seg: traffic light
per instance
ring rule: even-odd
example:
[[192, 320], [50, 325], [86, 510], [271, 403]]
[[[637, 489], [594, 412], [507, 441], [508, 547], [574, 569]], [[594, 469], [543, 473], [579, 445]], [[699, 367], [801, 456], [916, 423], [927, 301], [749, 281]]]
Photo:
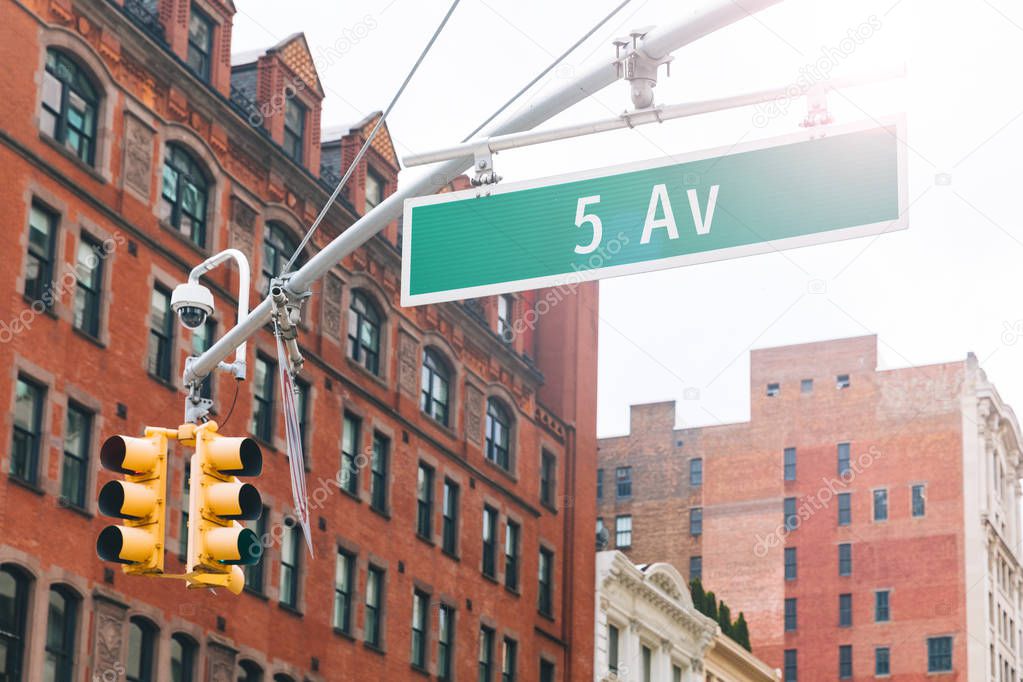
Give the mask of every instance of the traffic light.
[[190, 497], [188, 551], [188, 580], [195, 586], [223, 586], [237, 594], [244, 588], [244, 575], [240, 566], [258, 563], [261, 555], [260, 539], [253, 531], [242, 526], [238, 521], [259, 519], [262, 511], [261, 495], [253, 485], [237, 481], [237, 476], [259, 476], [262, 466], [262, 454], [256, 442], [250, 438], [221, 436], [217, 432], [217, 423], [210, 421], [195, 429], [195, 452], [190, 463]]
[[111, 525], [103, 529], [97, 539], [97, 554], [104, 560], [123, 564], [123, 572], [134, 575], [162, 574], [164, 566], [166, 477], [168, 448], [166, 430], [147, 428], [143, 438], [113, 436], [107, 439], [102, 446], [100, 456], [102, 466], [125, 476], [124, 480], [116, 480], [106, 483], [99, 493], [98, 506], [102, 514], [124, 520], [124, 525]]

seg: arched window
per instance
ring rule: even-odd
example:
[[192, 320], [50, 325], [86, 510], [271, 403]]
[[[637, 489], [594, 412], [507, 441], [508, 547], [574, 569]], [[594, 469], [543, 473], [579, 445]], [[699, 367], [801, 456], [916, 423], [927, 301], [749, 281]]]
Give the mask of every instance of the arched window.
[[263, 671], [261, 667], [253, 661], [244, 660], [239, 663], [240, 670], [237, 678], [237, 682], [263, 682]]
[[[277, 222], [268, 222], [264, 234], [263, 246], [261, 291], [268, 292], [270, 279], [283, 273], [283, 269], [297, 248], [298, 242], [284, 226]], [[300, 256], [296, 261], [294, 268], [300, 267], [304, 262]]]
[[294, 682], [293, 677], [283, 673], [279, 673], [274, 675], [273, 682]]
[[0, 565], [0, 680], [21, 680], [24, 660], [26, 623], [28, 599], [31, 580], [29, 576], [15, 565]]
[[198, 645], [194, 639], [183, 633], [176, 633], [172, 635], [170, 646], [171, 661], [170, 662], [172, 682], [194, 682], [196, 678], [195, 669], [198, 656]]
[[349, 356], [358, 363], [374, 374], [379, 374], [379, 363], [381, 324], [381, 317], [375, 305], [362, 291], [357, 290], [352, 292], [348, 329], [349, 347]]
[[431, 348], [427, 348], [424, 352], [422, 370], [421, 407], [422, 411], [446, 427], [449, 423], [449, 388], [451, 373], [448, 365], [438, 352]]
[[99, 96], [92, 80], [76, 61], [63, 52], [51, 48], [47, 50], [46, 65], [43, 80], [40, 124], [42, 131], [64, 146], [82, 161], [90, 165], [94, 164]]
[[205, 247], [208, 206], [208, 180], [206, 174], [193, 155], [180, 145], [171, 143], [167, 145], [163, 170], [162, 189], [160, 203], [160, 218], [178, 230], [185, 236], [200, 247]]
[[155, 647], [157, 628], [151, 621], [140, 617], [132, 617], [129, 626], [126, 678], [128, 682], [152, 682], [156, 679], [154, 673]]
[[511, 418], [507, 410], [497, 398], [489, 398], [487, 404], [486, 427], [486, 458], [505, 469], [510, 467], [509, 451]]
[[72, 682], [73, 676], [76, 638], [80, 598], [66, 587], [58, 585], [50, 588], [43, 677], [46, 682]]

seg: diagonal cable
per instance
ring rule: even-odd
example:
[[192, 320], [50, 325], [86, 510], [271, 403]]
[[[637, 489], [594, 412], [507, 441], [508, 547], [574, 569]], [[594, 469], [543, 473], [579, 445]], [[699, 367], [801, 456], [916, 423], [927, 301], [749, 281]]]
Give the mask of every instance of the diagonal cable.
[[284, 267], [282, 273], [289, 273], [291, 269], [302, 250], [307, 244], [334, 203], [367, 151], [375, 136], [425, 58], [461, 0], [454, 0], [450, 7], [388, 105], [378, 120], [354, 159], [327, 201]]

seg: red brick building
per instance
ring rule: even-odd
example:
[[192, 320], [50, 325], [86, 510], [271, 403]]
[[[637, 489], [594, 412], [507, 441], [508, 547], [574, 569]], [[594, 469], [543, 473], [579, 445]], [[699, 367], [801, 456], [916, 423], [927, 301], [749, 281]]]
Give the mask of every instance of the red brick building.
[[674, 402], [632, 406], [631, 435], [600, 440], [598, 519], [610, 529], [611, 547], [617, 544], [637, 562], [667, 561], [686, 570], [748, 619], [755, 655], [784, 671], [783, 679], [809, 681], [848, 679], [1016, 681], [1021, 671], [1020, 475], [1020, 432], [1016, 419], [971, 355], [965, 361], [878, 371], [875, 336], [752, 351], [751, 360], [751, 418], [749, 422], [676, 430]]
[[[0, 429], [6, 444], [0, 454], [0, 680], [296, 681], [303, 680], [475, 679], [482, 666], [495, 681], [512, 664], [521, 680], [566, 680], [592, 677], [594, 599], [593, 506], [570, 503], [594, 498], [597, 286], [560, 293], [542, 316], [532, 314], [536, 293], [407, 309], [399, 308], [400, 226], [394, 223], [321, 279], [305, 308], [300, 341], [307, 364], [301, 375], [314, 559], [288, 517], [291, 497], [272, 336], [265, 331], [249, 343], [249, 380], [239, 385], [222, 373], [209, 385], [222, 433], [255, 435], [263, 448], [263, 519], [253, 526], [268, 540], [261, 564], [249, 570], [243, 595], [186, 590], [183, 582], [129, 577], [95, 557], [95, 537], [110, 520], [96, 515], [96, 492], [112, 475], [98, 467], [98, 443], [111, 434], [140, 435], [145, 425], [177, 426], [184, 396], [178, 385], [185, 358], [234, 324], [238, 272], [225, 266], [208, 278], [218, 310], [209, 325], [188, 333], [169, 311], [169, 293], [202, 259], [229, 246], [243, 250], [252, 262], [254, 299], [286, 261], [376, 120], [376, 115], [321, 137], [320, 110], [324, 92], [304, 38], [298, 34], [255, 54], [231, 58], [232, 0], [0, 0], [0, 200], [4, 207], [0, 247], [7, 255], [0, 269]], [[314, 239], [315, 248], [337, 235], [397, 186], [398, 159], [384, 130]], [[169, 479], [166, 571], [181, 574], [187, 492], [184, 448], [174, 448]], [[337, 474], [345, 461], [355, 464], [350, 489], [340, 489]]]

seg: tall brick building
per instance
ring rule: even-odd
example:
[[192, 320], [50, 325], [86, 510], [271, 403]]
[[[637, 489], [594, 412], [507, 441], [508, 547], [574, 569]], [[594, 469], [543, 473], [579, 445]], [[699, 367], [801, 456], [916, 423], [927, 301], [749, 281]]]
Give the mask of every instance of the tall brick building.
[[[112, 476], [98, 467], [98, 443], [111, 434], [140, 435], [145, 425], [177, 426], [184, 406], [179, 381], [185, 358], [234, 324], [238, 272], [226, 266], [209, 278], [218, 312], [207, 326], [188, 333], [169, 312], [169, 292], [205, 257], [233, 245], [251, 258], [255, 300], [285, 261], [363, 142], [376, 116], [320, 134], [321, 85], [306, 40], [297, 34], [256, 53], [231, 58], [232, 0], [0, 0], [0, 203], [3, 207], [0, 278], [0, 433], [0, 680], [311, 681], [349, 679], [475, 679], [481, 670], [494, 680], [514, 666], [520, 679], [567, 680], [593, 676], [594, 507], [569, 502], [594, 497], [597, 287], [582, 285], [530, 324], [518, 324], [542, 292], [408, 309], [399, 308], [400, 225], [394, 223], [321, 279], [304, 310], [300, 341], [307, 362], [300, 383], [315, 557], [310, 559], [288, 513], [291, 497], [272, 336], [264, 331], [249, 344], [249, 381], [239, 385], [223, 374], [209, 382], [222, 434], [252, 434], [263, 448], [263, 519], [253, 526], [268, 540], [261, 564], [249, 569], [243, 595], [186, 590], [182, 581], [131, 578], [95, 558], [95, 537], [109, 519], [96, 516], [96, 492]], [[395, 189], [399, 162], [384, 130], [313, 241], [320, 247]], [[187, 498], [184, 448], [173, 449], [169, 479], [167, 573], [181, 573]], [[344, 490], [337, 485], [343, 461], [357, 471]]]
[[751, 360], [751, 418], [749, 422], [676, 430], [674, 402], [632, 407], [630, 435], [600, 440], [598, 463], [598, 522], [609, 528], [611, 541], [638, 562], [667, 561], [686, 570], [748, 619], [755, 655], [783, 670], [785, 680], [865, 680], [885, 676], [901, 681], [938, 679], [1006, 682], [1020, 680], [1021, 665], [1020, 468], [1020, 425], [971, 354], [965, 361], [878, 371], [875, 336], [752, 351]]

